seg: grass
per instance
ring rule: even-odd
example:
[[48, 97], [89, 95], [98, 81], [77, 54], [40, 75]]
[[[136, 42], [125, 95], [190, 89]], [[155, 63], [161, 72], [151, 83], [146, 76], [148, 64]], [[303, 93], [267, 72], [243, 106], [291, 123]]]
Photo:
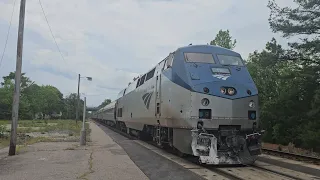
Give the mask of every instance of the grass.
[[9, 120], [0, 120], [0, 125], [4, 125], [9, 124], [12, 122]]
[[0, 138], [0, 149], [1, 147], [5, 147], [9, 146], [10, 142], [9, 136], [8, 138]]
[[[44, 120], [19, 120], [18, 123], [18, 133], [38, 132], [60, 131], [71, 131], [75, 133], [75, 134], [79, 134], [82, 126], [82, 122], [78, 122], [77, 125], [74, 120], [48, 120], [46, 124]], [[10, 120], [0, 120], [0, 125], [5, 125], [10, 124]], [[85, 124], [86, 130], [89, 127], [87, 123]]]
[[9, 145], [9, 138], [7, 134], [6, 133], [6, 128], [5, 124], [0, 124], [0, 147], [7, 146]]
[[[62, 133], [69, 137], [71, 136], [76, 137], [80, 136], [80, 131], [82, 127], [82, 122], [77, 123], [73, 120], [18, 120], [18, 137], [17, 144], [24, 145], [33, 144], [39, 142], [49, 142], [56, 141], [55, 137], [41, 137], [43, 136], [37, 137], [32, 137], [24, 136], [28, 133], [37, 132], [43, 134], [53, 132]], [[0, 148], [4, 147], [9, 145], [9, 140], [10, 133], [8, 129], [6, 129], [6, 125], [10, 124], [12, 122], [8, 120], [0, 120]], [[89, 128], [89, 124], [85, 123], [86, 130], [87, 132], [87, 136], [90, 135], [91, 130]]]

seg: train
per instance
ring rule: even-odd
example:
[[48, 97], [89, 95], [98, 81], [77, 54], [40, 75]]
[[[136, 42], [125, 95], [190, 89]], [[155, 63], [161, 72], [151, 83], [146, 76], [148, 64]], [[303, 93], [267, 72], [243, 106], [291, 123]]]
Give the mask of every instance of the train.
[[200, 164], [253, 164], [261, 153], [261, 138], [264, 131], [260, 128], [259, 113], [258, 90], [240, 54], [232, 50], [212, 45], [189, 45], [178, 48], [169, 54], [147, 72], [136, 77], [120, 92], [115, 100], [92, 114], [92, 119], [99, 121], [145, 141], [152, 141], [161, 148], [171, 148], [179, 152], [181, 156], [189, 155], [197, 158]]

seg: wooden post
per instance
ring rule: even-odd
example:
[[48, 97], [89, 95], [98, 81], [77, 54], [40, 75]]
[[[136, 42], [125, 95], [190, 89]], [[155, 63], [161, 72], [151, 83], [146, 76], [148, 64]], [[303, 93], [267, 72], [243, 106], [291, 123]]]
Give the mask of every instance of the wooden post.
[[15, 84], [13, 100], [12, 111], [11, 135], [10, 137], [9, 156], [15, 155], [16, 153], [17, 130], [18, 121], [19, 109], [20, 92], [21, 74], [22, 63], [23, 45], [24, 22], [25, 16], [25, 12], [26, 0], [21, 0], [20, 8], [19, 25], [18, 33], [17, 50], [16, 64], [15, 79]]

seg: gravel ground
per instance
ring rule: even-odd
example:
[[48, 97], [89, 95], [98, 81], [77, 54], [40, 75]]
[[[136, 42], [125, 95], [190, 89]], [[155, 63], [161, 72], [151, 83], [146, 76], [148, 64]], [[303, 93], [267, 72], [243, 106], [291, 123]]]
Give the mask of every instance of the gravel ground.
[[77, 180], [77, 179], [92, 180], [147, 180], [148, 178], [135, 164], [129, 157], [124, 150], [96, 125], [92, 123], [90, 123], [92, 142], [87, 142], [87, 146], [79, 146], [79, 142], [42, 142], [27, 146], [18, 155], [12, 156], [7, 156], [8, 148], [0, 149], [0, 180], [57, 180], [55, 179], [64, 180]]

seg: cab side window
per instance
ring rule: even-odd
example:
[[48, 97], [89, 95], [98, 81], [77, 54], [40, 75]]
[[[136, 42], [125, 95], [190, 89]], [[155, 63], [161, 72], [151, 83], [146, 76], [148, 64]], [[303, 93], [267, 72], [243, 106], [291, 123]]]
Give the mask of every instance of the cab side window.
[[155, 72], [155, 69], [157, 68], [152, 69], [150, 72], [148, 72], [146, 76], [146, 80], [144, 81], [147, 81], [153, 77]]
[[169, 53], [171, 54], [165, 59], [165, 63], [163, 69], [164, 70], [165, 70], [172, 67], [173, 61], [173, 56], [174, 58], [173, 53]]

